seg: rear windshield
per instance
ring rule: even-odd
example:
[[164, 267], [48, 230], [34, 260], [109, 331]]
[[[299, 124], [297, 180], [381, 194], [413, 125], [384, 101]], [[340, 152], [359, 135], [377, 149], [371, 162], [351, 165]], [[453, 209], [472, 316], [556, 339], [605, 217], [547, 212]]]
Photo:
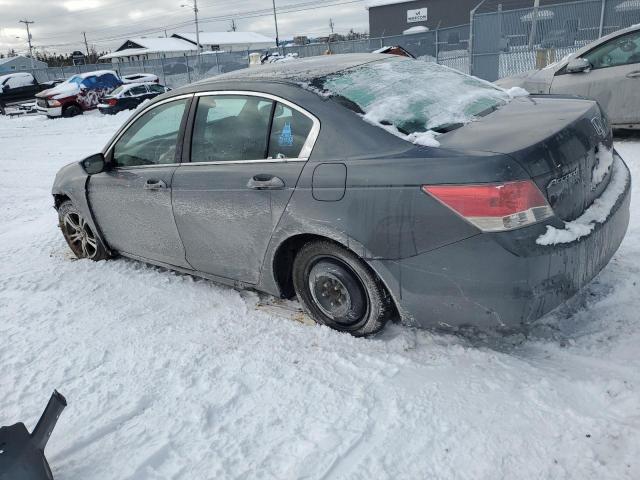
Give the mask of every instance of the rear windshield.
[[312, 86], [337, 99], [341, 103], [363, 115], [365, 120], [385, 126], [397, 133], [414, 138], [424, 132], [444, 133], [485, 115], [508, 103], [510, 97], [505, 91], [486, 82], [441, 65], [417, 60], [397, 57], [367, 64], [314, 80]]

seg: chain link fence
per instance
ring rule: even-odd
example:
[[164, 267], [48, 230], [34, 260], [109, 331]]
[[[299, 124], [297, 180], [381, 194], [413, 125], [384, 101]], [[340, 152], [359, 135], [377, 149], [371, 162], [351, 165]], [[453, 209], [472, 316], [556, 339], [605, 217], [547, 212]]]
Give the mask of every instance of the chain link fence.
[[[405, 35], [314, 44], [286, 46], [271, 50], [284, 56], [294, 54], [300, 58], [328, 54], [372, 52], [386, 46], [401, 46], [421, 60], [436, 62], [491, 81], [546, 65], [560, 59], [602, 36], [640, 22], [640, 0], [578, 0], [573, 2], [534, 8], [476, 13], [472, 18], [471, 24]], [[112, 69], [123, 75], [138, 73], [151, 73], [158, 76], [161, 83], [174, 88], [211, 76], [248, 67], [250, 51], [237, 52], [206, 52], [205, 54], [129, 62], [105, 63], [32, 70], [33, 75], [40, 81], [70, 78], [74, 74], [103, 69]]]
[[479, 13], [474, 16], [470, 27], [472, 34], [472, 56], [471, 73], [490, 81], [536, 68], [540, 68], [559, 60], [603, 36], [629, 26], [640, 23], [640, 0], [581, 0], [567, 3], [515, 10]]

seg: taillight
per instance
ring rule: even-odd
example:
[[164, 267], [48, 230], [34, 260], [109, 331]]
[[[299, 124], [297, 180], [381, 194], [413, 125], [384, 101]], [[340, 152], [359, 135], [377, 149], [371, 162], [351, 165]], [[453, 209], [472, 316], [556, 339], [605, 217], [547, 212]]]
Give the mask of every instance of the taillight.
[[109, 98], [111, 99], [107, 99], [107, 104], [110, 106], [115, 106], [117, 103], [117, 99], [115, 98]]
[[496, 184], [454, 185], [424, 185], [422, 189], [481, 230], [486, 232], [511, 230], [539, 222], [553, 215], [553, 211], [537, 186], [530, 180], [523, 180]]

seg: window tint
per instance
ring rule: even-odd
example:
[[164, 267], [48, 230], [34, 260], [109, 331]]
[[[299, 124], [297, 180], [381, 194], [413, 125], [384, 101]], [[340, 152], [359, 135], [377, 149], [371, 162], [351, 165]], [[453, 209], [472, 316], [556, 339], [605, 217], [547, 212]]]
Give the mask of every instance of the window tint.
[[197, 109], [194, 124], [192, 140], [191, 157], [191, 162], [226, 161], [264, 159], [266, 155], [269, 126], [273, 102], [259, 97], [231, 96], [209, 96], [200, 98]]
[[588, 53], [582, 57], [589, 61], [594, 69], [606, 68], [636, 63], [640, 63], [640, 30], [632, 33], [613, 39], [600, 46]]
[[134, 96], [138, 95], [142, 95], [147, 93], [146, 87], [143, 85], [139, 85], [141, 86], [136, 86], [131, 88], [130, 91], [131, 95], [135, 95]]
[[167, 103], [154, 108], [140, 116], [126, 131], [114, 146], [113, 160], [116, 166], [121, 167], [176, 163], [175, 156], [178, 136], [187, 100], [183, 99]]
[[274, 115], [269, 144], [268, 158], [297, 158], [308, 136], [313, 125], [313, 121], [303, 113], [278, 103]]

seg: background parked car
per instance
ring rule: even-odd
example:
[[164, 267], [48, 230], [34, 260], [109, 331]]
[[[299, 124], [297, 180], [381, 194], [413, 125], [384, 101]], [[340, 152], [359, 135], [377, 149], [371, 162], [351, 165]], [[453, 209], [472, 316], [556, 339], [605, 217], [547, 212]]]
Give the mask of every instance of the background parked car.
[[122, 78], [122, 82], [126, 84], [131, 83], [146, 83], [148, 82], [159, 83], [159, 78], [157, 75], [146, 73], [137, 73], [135, 74], [125, 75], [120, 78]]
[[63, 82], [61, 80], [39, 83], [31, 73], [27, 72], [18, 72], [0, 76], [0, 103], [6, 104], [10, 102], [17, 102], [31, 99], [39, 92], [43, 90], [52, 88], [57, 84]]
[[144, 101], [155, 97], [170, 90], [170, 88], [151, 82], [147, 83], [143, 83], [125, 84], [118, 87], [105, 97], [102, 102], [98, 106], [99, 111], [104, 114], [113, 114], [123, 110], [134, 109]]
[[579, 95], [597, 100], [614, 128], [640, 129], [640, 25], [634, 26], [611, 34], [586, 46], [564, 59], [541, 70], [537, 70], [499, 80], [495, 83], [504, 88], [521, 87], [532, 93]]
[[50, 89], [43, 91], [36, 95], [38, 112], [51, 118], [63, 116], [70, 117], [80, 114], [84, 111], [95, 108], [104, 96], [120, 85], [122, 81], [114, 71], [106, 70], [76, 74], [64, 82]]

